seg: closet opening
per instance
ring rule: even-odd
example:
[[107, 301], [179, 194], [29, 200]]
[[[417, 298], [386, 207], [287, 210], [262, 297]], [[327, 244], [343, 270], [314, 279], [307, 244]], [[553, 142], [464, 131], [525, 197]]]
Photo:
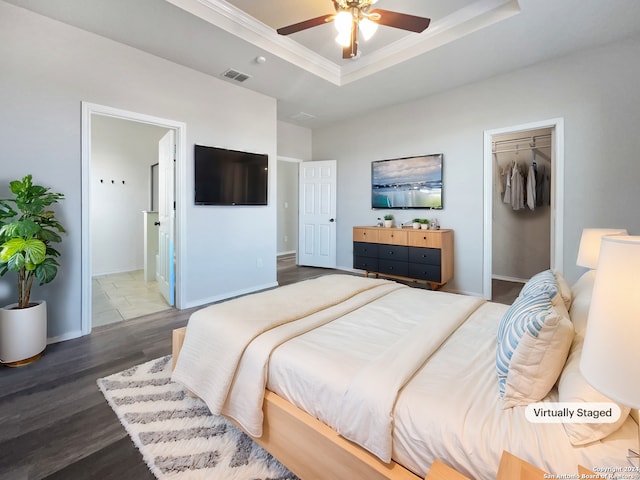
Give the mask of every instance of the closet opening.
[[492, 149], [495, 179], [493, 191], [493, 205], [492, 284], [492, 300], [510, 304], [525, 282], [537, 273], [550, 268], [551, 264], [551, 187], [553, 130], [548, 128], [523, 132], [495, 135], [492, 139]]
[[563, 183], [563, 119], [549, 121], [485, 132], [485, 193], [484, 278], [483, 293], [485, 298], [502, 303], [511, 303], [527, 280], [537, 273], [550, 268], [562, 270], [562, 209], [563, 195], [560, 187]]

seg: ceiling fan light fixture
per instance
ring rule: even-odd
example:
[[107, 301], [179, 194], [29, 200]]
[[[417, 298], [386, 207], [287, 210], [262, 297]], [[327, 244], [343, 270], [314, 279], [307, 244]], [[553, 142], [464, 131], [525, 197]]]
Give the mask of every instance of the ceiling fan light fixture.
[[367, 18], [363, 18], [359, 23], [359, 29], [365, 41], [367, 41], [374, 35], [378, 28], [378, 24], [374, 22]]
[[351, 33], [349, 32], [344, 33], [340, 32], [336, 37], [336, 42], [343, 47], [349, 47], [351, 42]]
[[341, 10], [335, 15], [334, 22], [335, 27], [339, 34], [340, 35], [350, 35], [351, 30], [353, 25], [353, 17], [350, 12], [345, 10]]

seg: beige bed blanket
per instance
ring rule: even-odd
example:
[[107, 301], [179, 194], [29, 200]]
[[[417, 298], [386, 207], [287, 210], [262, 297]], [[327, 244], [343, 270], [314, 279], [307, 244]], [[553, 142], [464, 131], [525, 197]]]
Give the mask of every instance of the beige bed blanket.
[[[318, 316], [308, 323], [315, 325], [332, 320], [345, 313], [343, 308], [331, 308], [372, 289], [378, 290], [375, 294], [362, 296], [364, 303], [402, 286], [386, 280], [365, 278], [347, 275], [329, 275], [220, 303], [197, 311], [190, 317], [183, 346], [172, 377], [204, 400], [213, 414], [226, 413], [241, 421], [244, 409], [253, 410], [241, 424], [247, 423], [249, 433], [261, 436], [262, 397], [247, 399], [242, 392], [230, 396], [238, 399], [241, 405], [237, 407], [229, 400], [232, 384], [239, 388], [264, 389], [266, 383], [264, 379], [267, 357], [263, 353], [256, 356], [264, 358], [265, 363], [255, 377], [233, 382], [243, 354], [252, 341], [265, 332], [329, 309], [327, 313]], [[315, 326], [310, 326], [301, 332], [289, 331], [268, 343], [277, 344]], [[356, 309], [363, 302], [355, 301], [349, 303], [350, 308]], [[256, 428], [256, 405], [260, 419], [260, 427]], [[252, 374], [242, 371], [242, 375]]]

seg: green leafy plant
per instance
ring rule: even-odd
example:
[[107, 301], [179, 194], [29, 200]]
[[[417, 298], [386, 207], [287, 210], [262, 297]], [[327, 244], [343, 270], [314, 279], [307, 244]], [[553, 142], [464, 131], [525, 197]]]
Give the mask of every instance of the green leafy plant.
[[393, 215], [389, 214], [388, 215], [384, 215], [384, 220], [393, 220]]
[[18, 277], [18, 308], [26, 308], [30, 306], [31, 288], [36, 278], [42, 285], [50, 282], [56, 277], [59, 265], [56, 259], [60, 254], [51, 244], [61, 242], [61, 234], [66, 231], [55, 217], [55, 213], [49, 207], [64, 198], [63, 194], [50, 192], [50, 189], [32, 183], [32, 175], [27, 175], [23, 179], [10, 182], [10, 190], [14, 197], [0, 200], [0, 277], [11, 271], [16, 272]]

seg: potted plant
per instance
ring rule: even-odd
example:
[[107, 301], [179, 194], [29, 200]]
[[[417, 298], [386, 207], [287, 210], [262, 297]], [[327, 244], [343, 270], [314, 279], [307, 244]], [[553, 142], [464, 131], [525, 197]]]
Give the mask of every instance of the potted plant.
[[429, 223], [430, 223], [428, 219], [420, 219], [421, 230], [422, 229], [428, 229], [429, 227]]
[[384, 226], [388, 228], [392, 227], [393, 221], [393, 215], [389, 214], [384, 216]]
[[65, 197], [61, 194], [52, 192], [47, 188], [32, 183], [32, 175], [27, 175], [23, 179], [10, 182], [10, 188], [13, 198], [0, 199], [0, 277], [11, 271], [17, 273], [18, 302], [13, 304], [0, 308], [0, 363], [12, 366], [18, 366], [30, 363], [38, 359], [46, 347], [47, 332], [46, 301], [31, 301], [31, 291], [35, 279], [42, 285], [50, 282], [56, 277], [59, 265], [56, 259], [60, 253], [51, 245], [61, 241], [60, 234], [66, 232], [56, 218], [51, 206]]
[[420, 219], [418, 218], [416, 218], [412, 220], [412, 225], [413, 229], [420, 229]]

